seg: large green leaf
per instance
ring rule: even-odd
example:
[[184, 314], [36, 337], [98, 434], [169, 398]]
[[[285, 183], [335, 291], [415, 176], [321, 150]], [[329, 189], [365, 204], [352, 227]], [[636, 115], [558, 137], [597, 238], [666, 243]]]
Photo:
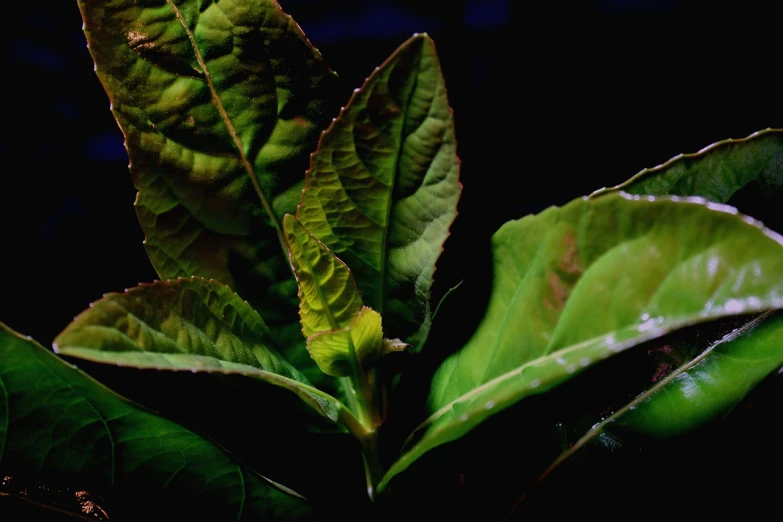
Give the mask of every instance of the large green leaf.
[[728, 208], [696, 199], [643, 198], [616, 193], [595, 200], [579, 199], [561, 208], [551, 208], [538, 215], [507, 223], [493, 237], [495, 278], [490, 303], [484, 319], [467, 345], [443, 363], [434, 377], [429, 403], [432, 415], [420, 425], [384, 481], [384, 485], [426, 451], [457, 438], [493, 414], [525, 397], [554, 387], [610, 355], [684, 327], [721, 317], [783, 307], [783, 238]]
[[309, 154], [315, 149], [319, 135], [331, 117], [334, 76], [291, 18], [282, 12], [276, 0], [79, 0], [85, 32], [98, 76], [110, 98], [114, 114], [124, 134], [134, 183], [138, 191], [136, 210], [145, 234], [148, 254], [161, 279], [194, 275], [219, 280], [248, 299], [271, 325], [295, 322], [296, 288], [281, 243], [280, 218], [298, 202]]
[[626, 182], [611, 188], [598, 189], [591, 197], [596, 197], [620, 191], [640, 195], [700, 196], [717, 203], [728, 203], [735, 193], [752, 183], [758, 184], [760, 193], [783, 201], [783, 129], [768, 129], [755, 133], [743, 139], [729, 139], [715, 143], [695, 153], [681, 154], [658, 166], [642, 170]]
[[[328, 447], [332, 440], [339, 446], [347, 445], [342, 440], [323, 438], [324, 445], [313, 445], [313, 432], [341, 432], [355, 421], [352, 414], [335, 398], [313, 387], [275, 351], [266, 325], [254, 310], [227, 287], [215, 281], [188, 278], [142, 285], [122, 293], [108, 294], [77, 317], [55, 340], [55, 349], [65, 356], [91, 362], [89, 372], [113, 387], [133, 378], [127, 386], [116, 388], [129, 398], [206, 433], [225, 447], [245, 456], [249, 465], [263, 468], [272, 479], [289, 483], [303, 491], [316, 488], [294, 463], [319, 463], [319, 455], [337, 451]], [[266, 440], [275, 442], [278, 451], [272, 456], [256, 451], [256, 436], [247, 438], [247, 420], [263, 413], [266, 418], [286, 421], [272, 422], [264, 428]]]
[[249, 520], [277, 520], [308, 519], [312, 515], [302, 500], [283, 493], [213, 443], [174, 423], [135, 406], [66, 364], [36, 343], [19, 335], [0, 323], [0, 477], [0, 493], [13, 495], [63, 511], [99, 520], [141, 520], [147, 518], [193, 518]]
[[[694, 154], [681, 154], [659, 166], [643, 170], [626, 182], [613, 188], [596, 191], [591, 197], [598, 197], [620, 191], [643, 195], [700, 196], [719, 203], [734, 202], [743, 190], [753, 195], [748, 203], [751, 213], [770, 203], [776, 210], [783, 198], [783, 129], [765, 129], [742, 139], [729, 139], [711, 145]], [[754, 338], [749, 340], [734, 340], [736, 333], [713, 344], [705, 338], [695, 350], [696, 359], [684, 364], [671, 375], [671, 379], [677, 378], [677, 382], [666, 386], [667, 391], [684, 382], [692, 383], [691, 404], [702, 404], [699, 411], [671, 399], [671, 395], [663, 390], [660, 383], [637, 398], [652, 394], [656, 395], [642, 407], [633, 406], [633, 411], [657, 411], [657, 426], [674, 429], [674, 425], [680, 426], [678, 432], [692, 430], [732, 404], [739, 402], [759, 379], [747, 377], [756, 369], [768, 374], [770, 359], [759, 360], [752, 352], [744, 361], [745, 365], [716, 363], [735, 350], [742, 354], [758, 344], [761, 355], [769, 342], [753, 340], [770, 328], [754, 329], [758, 319], [751, 317], [736, 332], [746, 332]], [[646, 426], [634, 422], [638, 415], [622, 415], [623, 421], [635, 424], [634, 430], [641, 432], [655, 427], [649, 422]], [[689, 369], [704, 357], [710, 357], [698, 365], [698, 379], [691, 379], [692, 373]], [[607, 436], [602, 430], [593, 428], [582, 440], [590, 440], [599, 432], [603, 438]], [[611, 422], [617, 425], [615, 413]], [[709, 397], [702, 391], [711, 390]], [[779, 356], [783, 357], [782, 347]], [[716, 346], [720, 348], [711, 353]]]
[[438, 59], [432, 39], [425, 35], [416, 35], [405, 43], [366, 80], [322, 137], [307, 174], [307, 182], [297, 216], [306, 228], [351, 267], [365, 303], [383, 316], [387, 334], [420, 345], [426, 336], [430, 322], [430, 291], [435, 265], [456, 214], [456, 206], [461, 190], [454, 124]]

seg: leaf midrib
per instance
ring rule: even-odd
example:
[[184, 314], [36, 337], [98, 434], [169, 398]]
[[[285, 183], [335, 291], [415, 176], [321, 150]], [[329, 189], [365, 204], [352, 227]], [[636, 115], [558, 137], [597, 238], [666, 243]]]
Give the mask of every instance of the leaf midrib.
[[36, 357], [35, 361], [37, 365], [41, 367], [52, 377], [66, 386], [70, 390], [82, 401], [90, 408], [100, 421], [104, 428], [109, 439], [110, 447], [110, 459], [111, 463], [110, 472], [110, 482], [109, 491], [114, 493], [114, 487], [116, 476], [116, 444], [111, 430], [108, 425], [108, 420], [101, 413], [90, 398], [89, 398], [76, 389], [72, 384], [52, 370], [50, 366], [45, 364], [40, 357]]
[[[398, 458], [392, 466], [390, 471], [398, 467], [399, 463], [406, 461], [412, 452], [421, 444], [421, 440], [415, 443], [416, 434], [434, 425], [458, 403], [466, 402], [480, 395], [484, 391], [502, 383], [522, 373], [527, 369], [547, 359], [553, 359], [561, 357], [567, 353], [576, 351], [598, 341], [605, 339], [603, 335], [576, 344], [529, 361], [461, 395], [437, 410], [415, 428], [405, 442]], [[664, 335], [669, 331], [692, 324], [693, 321], [681, 320], [666, 324], [662, 324], [656, 329], [646, 332], [642, 335], [621, 342], [614, 346], [609, 348], [613, 353], [618, 353]], [[503, 408], [509, 406], [508, 401], [518, 396], [520, 401], [529, 394], [539, 393], [546, 390], [543, 381], [535, 391], [527, 387], [521, 392], [493, 399], [495, 406]], [[458, 424], [451, 423], [436, 428], [436, 432], [434, 436], [454, 429]], [[384, 487], [393, 476], [388, 471], [381, 483]], [[600, 361], [595, 361], [586, 368], [576, 368], [572, 376], [581, 370], [585, 370]], [[417, 454], [421, 455], [422, 451]]]
[[704, 360], [717, 348], [726, 343], [733, 341], [771, 316], [776, 311], [772, 310], [764, 313], [731, 332], [712, 344], [694, 359], [682, 365], [639, 395], [608, 417], [594, 426], [574, 444], [557, 458], [538, 478], [534, 484], [540, 483], [559, 466], [574, 454], [603, 430], [606, 426], [637, 406], [684, 373], [692, 369]]
[[[412, 440], [414, 434], [435, 423], [458, 403], [465, 402], [480, 394], [484, 391], [509, 379], [521, 373], [529, 367], [539, 363], [543, 360], [557, 358], [569, 353], [589, 346], [606, 338], [605, 334], [578, 343], [526, 362], [522, 365], [500, 375], [491, 380], [476, 387], [454, 399], [432, 414], [415, 429], [408, 440]], [[613, 352], [617, 353], [663, 336], [672, 331], [701, 322], [701, 318], [681, 319], [663, 323], [639, 336], [627, 339], [610, 348]], [[772, 303], [771, 308], [777, 309], [783, 305], [783, 301]], [[735, 314], [721, 314], [710, 318], [714, 320]]]
[[[317, 279], [315, 268], [308, 257], [305, 254], [302, 258], [312, 276], [313, 282], [316, 292], [318, 298], [321, 302], [325, 313], [332, 329], [333, 330], [337, 330], [341, 328], [336, 319], [332, 311], [329, 303]], [[314, 236], [310, 236], [315, 241], [319, 241]], [[321, 255], [333, 255], [330, 253], [327, 254], [321, 253]], [[310, 234], [306, 231], [305, 229], [305, 234]]]
[[199, 66], [202, 70], [213, 102], [219, 113], [238, 152], [238, 157], [246, 172], [275, 230], [284, 256], [287, 256], [287, 248], [281, 225], [274, 212], [268, 199], [261, 186], [253, 166], [245, 154], [243, 144], [221, 100], [205, 61], [197, 44], [195, 36], [188, 26], [180, 10], [172, 0], [165, 0], [183, 28], [188, 38]]
[[422, 55], [421, 49], [417, 55], [412, 82], [403, 110], [398, 138], [399, 147], [397, 149], [394, 161], [392, 183], [389, 189], [387, 201], [386, 217], [381, 240], [381, 251], [376, 310], [382, 317], [384, 312], [385, 296], [386, 278], [388, 243], [388, 232], [390, 228], [394, 189], [397, 182], [400, 159], [402, 152], [407, 118], [412, 99], [418, 85], [418, 75], [420, 71]]

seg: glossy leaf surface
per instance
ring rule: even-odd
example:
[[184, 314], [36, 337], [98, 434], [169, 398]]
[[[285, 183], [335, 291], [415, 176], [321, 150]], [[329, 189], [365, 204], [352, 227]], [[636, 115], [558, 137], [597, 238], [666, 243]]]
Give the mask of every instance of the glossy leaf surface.
[[79, 0], [85, 32], [98, 75], [112, 103], [112, 110], [125, 136], [131, 171], [138, 194], [135, 208], [146, 237], [148, 255], [162, 280], [193, 275], [222, 281], [250, 301], [271, 325], [293, 320], [296, 308], [295, 285], [281, 244], [280, 221], [284, 213], [292, 211], [300, 193], [307, 160], [331, 115], [334, 77], [293, 20], [272, 0], [223, 0], [218, 2], [191, 0]]
[[[633, 411], [657, 411], [656, 423], [641, 421], [641, 416], [628, 412], [613, 424], [627, 422], [631, 431], [645, 432], [656, 427], [670, 429], [679, 433], [694, 429], [744, 397], [761, 377], [753, 376], [754, 370], [769, 373], [773, 368], [766, 367], [775, 357], [757, 359], [759, 355], [770, 354], [769, 340], [776, 337], [760, 333], [774, 329], [765, 323], [764, 328], [756, 327], [757, 320], [751, 317], [737, 332], [712, 344], [704, 341], [698, 351], [704, 354], [676, 369], [670, 378], [677, 380], [662, 389], [660, 384], [652, 388], [639, 397], [649, 397], [644, 407], [634, 405]], [[645, 169], [626, 182], [613, 188], [599, 190], [590, 197], [598, 197], [622, 190], [635, 194], [698, 196], [720, 203], [733, 201], [735, 194], [754, 185], [753, 211], [766, 202], [776, 205], [783, 200], [783, 129], [765, 129], [742, 139], [730, 139], [715, 143], [693, 154], [682, 154], [654, 168]], [[668, 393], [686, 381], [690, 384], [690, 406]], [[727, 353], [748, 353], [743, 357], [744, 365], [726, 364]], [[699, 360], [698, 378], [694, 378], [691, 368]], [[733, 338], [745, 331], [752, 339], [737, 339]], [[780, 354], [783, 354], [783, 339], [779, 339]], [[758, 346], [759, 353], [753, 354], [753, 346]], [[780, 318], [766, 320], [774, 322]]]
[[718, 203], [727, 203], [735, 193], [752, 183], [758, 184], [760, 193], [769, 198], [783, 199], [783, 129], [768, 129], [753, 134], [743, 139], [730, 139], [718, 142], [692, 154], [681, 154], [659, 166], [643, 170], [627, 181], [615, 187], [596, 191], [591, 198], [619, 191], [640, 195], [699, 196]]
[[526, 396], [546, 391], [608, 356], [689, 325], [721, 317], [783, 307], [783, 238], [730, 209], [694, 199], [644, 198], [615, 194], [593, 200], [579, 199], [562, 208], [551, 208], [538, 215], [507, 223], [493, 237], [495, 283], [486, 316], [468, 344], [444, 362], [434, 378], [429, 403], [432, 416], [417, 429], [399, 460], [391, 469], [383, 484], [429, 449], [459, 437], [486, 418]]
[[[780, 312], [768, 312], [741, 322], [740, 326], [709, 342], [702, 338], [693, 339], [699, 345], [696, 357], [687, 361], [586, 431], [581, 437], [572, 441], [554, 463], [540, 476], [532, 493], [545, 495], [554, 490], [551, 481], [570, 480], [571, 476], [564, 473], [567, 469], [578, 473], [596, 459], [611, 454], [622, 460], [623, 456], [638, 455], [640, 451], [665, 453], [678, 446], [705, 449], [703, 456], [688, 455], [688, 461], [709, 458], [706, 447], [720, 447], [715, 440], [721, 437], [731, 442], [720, 450], [726, 450], [727, 461], [744, 449], [730, 446], [734, 443], [725, 431], [728, 427], [723, 422], [758, 384], [783, 366], [783, 317]], [[720, 457], [715, 467], [722, 467], [725, 461]], [[669, 337], [659, 340], [668, 348]], [[659, 472], [666, 474], [667, 464]], [[677, 457], [668, 464], [680, 461]], [[520, 501], [518, 508], [526, 508]], [[771, 434], [758, 434], [763, 438]]]
[[728, 413], [754, 386], [771, 373], [783, 367], [783, 317], [778, 313], [773, 316], [752, 321], [711, 346], [699, 357], [677, 369], [658, 385], [639, 397], [623, 411], [603, 425], [619, 434], [630, 431], [650, 437], [669, 438], [688, 431], [707, 421]]
[[0, 473], [0, 492], [23, 497], [30, 501], [81, 516], [89, 515], [98, 520], [139, 520], [153, 516], [157, 518], [201, 517], [238, 520], [276, 520], [309, 519], [312, 515], [304, 501], [284, 493], [234, 459], [220, 447], [183, 427], [140, 408], [120, 397], [62, 361], [36, 343], [0, 325]]
[[430, 320], [430, 291], [435, 265], [456, 214], [456, 205], [461, 189], [453, 118], [434, 45], [427, 35], [416, 35], [406, 42], [366, 80], [322, 137], [307, 174], [307, 184], [297, 216], [306, 228], [351, 267], [364, 302], [382, 315], [389, 335], [420, 344], [426, 336]]

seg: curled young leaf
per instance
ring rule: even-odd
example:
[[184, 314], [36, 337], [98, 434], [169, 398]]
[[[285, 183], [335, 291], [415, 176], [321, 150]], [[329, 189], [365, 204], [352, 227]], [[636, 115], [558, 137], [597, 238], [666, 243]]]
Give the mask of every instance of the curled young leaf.
[[410, 346], [399, 339], [388, 339], [384, 338], [382, 344], [381, 351], [381, 355], [385, 355], [394, 352], [399, 352], [404, 351]]
[[285, 215], [283, 225], [285, 238], [289, 249], [289, 257], [299, 285], [300, 317], [303, 335], [308, 338], [317, 333], [344, 328], [358, 315], [363, 306], [361, 298], [349, 268], [340, 260], [321, 242], [311, 235], [293, 215]]
[[337, 377], [343, 377], [351, 375], [355, 360], [361, 368], [366, 368], [372, 365], [379, 357], [382, 345], [382, 334], [381, 315], [368, 307], [364, 307], [346, 328], [318, 333], [307, 339], [307, 347], [312, 357], [324, 373]]

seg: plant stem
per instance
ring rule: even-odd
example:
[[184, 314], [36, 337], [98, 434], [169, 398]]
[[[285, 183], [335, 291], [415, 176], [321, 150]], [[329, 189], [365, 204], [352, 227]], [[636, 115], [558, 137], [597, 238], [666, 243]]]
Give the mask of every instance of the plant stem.
[[379, 483], [383, 476], [384, 472], [379, 456], [377, 446], [377, 431], [369, 434], [365, 439], [361, 441], [363, 457], [364, 463], [368, 496], [372, 502], [376, 502], [376, 491]]
[[342, 377], [340, 380], [347, 399], [349, 409], [355, 414], [365, 431], [370, 429], [370, 423], [367, 417], [367, 413], [361, 402], [354, 380], [350, 377]]
[[358, 360], [352, 344], [351, 345], [351, 358], [352, 376], [343, 378], [343, 386], [348, 397], [349, 406], [356, 414], [364, 432], [357, 437], [360, 443], [364, 461], [368, 495], [374, 502], [377, 486], [383, 475], [384, 471], [379, 457], [377, 445], [378, 430], [383, 423], [385, 416], [382, 397], [384, 396], [381, 384], [374, 369], [364, 370]]
[[350, 376], [341, 378], [345, 394], [348, 400], [348, 408], [341, 409], [339, 421], [355, 438], [360, 444], [364, 464], [368, 495], [371, 501], [375, 501], [376, 488], [384, 473], [377, 450], [377, 439], [378, 433], [375, 424], [370, 420], [376, 417], [364, 407], [360, 396], [355, 387]]

